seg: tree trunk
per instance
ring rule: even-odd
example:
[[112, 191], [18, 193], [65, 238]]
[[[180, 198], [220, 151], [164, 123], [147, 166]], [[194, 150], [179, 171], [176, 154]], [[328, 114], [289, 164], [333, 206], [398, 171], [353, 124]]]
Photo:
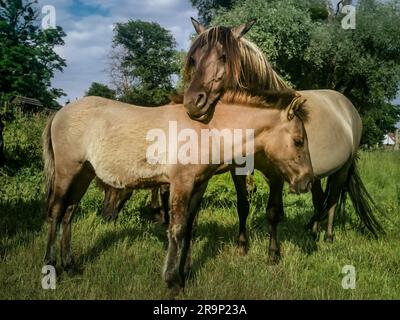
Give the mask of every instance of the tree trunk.
[[341, 0], [337, 3], [336, 14], [336, 15], [340, 14], [341, 9], [345, 6], [350, 5], [352, 5], [352, 0]]
[[2, 166], [4, 165], [6, 161], [4, 153], [4, 144], [3, 133], [4, 125], [0, 118], [0, 166]]
[[332, 3], [330, 0], [326, 0], [326, 10], [328, 14], [328, 21], [331, 22], [334, 20], [334, 12], [333, 8]]

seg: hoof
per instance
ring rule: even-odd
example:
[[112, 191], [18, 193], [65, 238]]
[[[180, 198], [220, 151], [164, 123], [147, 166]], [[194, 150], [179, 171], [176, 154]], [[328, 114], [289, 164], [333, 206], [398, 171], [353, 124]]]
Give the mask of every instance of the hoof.
[[248, 247], [247, 243], [239, 242], [237, 248], [238, 252], [240, 256], [243, 256], [247, 255], [248, 251]]
[[312, 238], [315, 242], [318, 242], [320, 238], [320, 232], [316, 232], [312, 230], [308, 230], [310, 231], [310, 234]]
[[333, 243], [333, 235], [325, 235], [325, 239], [324, 237], [325, 242], [329, 243]]
[[45, 258], [44, 261], [44, 266], [54, 266], [52, 267], [56, 268], [56, 259], [50, 258]]
[[280, 251], [278, 250], [270, 250], [268, 260], [268, 265], [275, 265], [279, 263], [281, 258]]
[[171, 292], [175, 292], [179, 293], [179, 292], [184, 290], [185, 281], [184, 278], [179, 275], [178, 272], [173, 272], [175, 273], [166, 273], [164, 277], [166, 283], [169, 290], [170, 288]]
[[69, 262], [71, 263], [65, 264], [62, 267], [62, 271], [66, 273], [69, 276], [74, 276], [83, 274], [83, 268], [82, 268], [74, 263], [73, 262]]
[[118, 214], [114, 215], [115, 214], [103, 214], [102, 217], [104, 221], [108, 223], [115, 222], [117, 220], [118, 216]]
[[184, 289], [179, 286], [169, 287], [168, 285], [169, 293], [168, 295], [170, 300], [177, 300], [180, 295], [184, 294]]

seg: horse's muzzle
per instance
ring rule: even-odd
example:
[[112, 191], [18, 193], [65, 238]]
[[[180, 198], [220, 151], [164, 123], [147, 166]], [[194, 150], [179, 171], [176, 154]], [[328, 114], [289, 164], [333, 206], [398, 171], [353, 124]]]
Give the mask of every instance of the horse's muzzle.
[[294, 181], [290, 183], [290, 185], [289, 189], [291, 193], [297, 194], [306, 193], [310, 191], [311, 191], [313, 183], [313, 177], [311, 176], [307, 176], [307, 177], [299, 179], [297, 179]]

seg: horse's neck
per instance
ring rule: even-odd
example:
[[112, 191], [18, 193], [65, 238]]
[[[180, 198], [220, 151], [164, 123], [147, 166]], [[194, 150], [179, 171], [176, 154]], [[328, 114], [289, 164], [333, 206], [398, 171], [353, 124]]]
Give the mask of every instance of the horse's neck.
[[215, 129], [221, 130], [225, 128], [248, 130], [253, 130], [255, 139], [261, 133], [271, 129], [280, 123], [280, 110], [272, 108], [264, 108], [256, 106], [249, 106], [232, 103], [222, 103], [217, 106], [214, 116], [214, 120], [211, 122], [211, 126]]

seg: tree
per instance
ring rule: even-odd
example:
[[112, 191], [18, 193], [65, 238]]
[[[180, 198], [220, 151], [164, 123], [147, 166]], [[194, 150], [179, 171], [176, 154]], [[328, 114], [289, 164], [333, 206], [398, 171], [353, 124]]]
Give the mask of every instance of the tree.
[[199, 18], [200, 22], [207, 26], [210, 24], [215, 13], [218, 9], [231, 9], [233, 6], [236, 0], [190, 0], [192, 4], [192, 6], [196, 8], [198, 11]]
[[391, 104], [396, 95], [400, 82], [400, 12], [397, 1], [388, 3], [372, 0], [361, 0], [357, 2], [356, 30], [344, 30], [341, 25], [343, 14], [332, 15], [332, 6], [329, 2], [321, 0], [291, 1], [263, 0], [247, 0], [236, 4], [232, 10], [219, 10], [213, 21], [214, 25], [237, 25], [254, 17], [258, 20], [247, 36], [261, 48], [277, 71], [292, 85], [298, 89], [313, 89], [330, 88], [344, 93], [354, 104], [362, 116], [364, 126], [362, 144], [371, 146], [380, 143], [385, 133], [393, 130], [400, 113], [399, 107]]
[[117, 23], [114, 30], [115, 33], [113, 41], [114, 51], [111, 56], [111, 75], [115, 80], [123, 82], [117, 88], [120, 100], [135, 104], [142, 105], [152, 106], [164, 104], [168, 102], [168, 95], [173, 89], [173, 76], [179, 73], [178, 55], [175, 49], [176, 43], [170, 32], [156, 23], [146, 22], [139, 20], [132, 20], [126, 23]]
[[[54, 107], [58, 104], [54, 100], [64, 94], [60, 89], [51, 88], [51, 80], [56, 70], [60, 71], [66, 66], [65, 62], [54, 50], [55, 46], [64, 44], [63, 37], [66, 35], [60, 27], [43, 30], [39, 27], [39, 12], [36, 7], [37, 1], [15, 0], [0, 0], [0, 105], [6, 102], [12, 97], [16, 95], [20, 95], [37, 99], [46, 107]], [[0, 148], [0, 159], [4, 160], [3, 145]], [[2, 126], [0, 126], [0, 145], [3, 141], [2, 134]]]
[[64, 60], [54, 51], [55, 46], [63, 45], [65, 34], [61, 27], [51, 28], [42, 31], [38, 23], [39, 12], [35, 6], [36, 1], [9, 0], [0, 0], [0, 93], [4, 101], [15, 95], [21, 95], [32, 98], [38, 99], [45, 106], [50, 107], [54, 104], [54, 100], [64, 94], [60, 89], [51, 88], [51, 80], [56, 70], [62, 71], [66, 65]]
[[116, 96], [116, 91], [111, 89], [106, 85], [95, 82], [93, 82], [88, 90], [85, 95], [88, 96], [97, 96], [110, 99], [116, 99], [115, 94]]
[[0, 166], [4, 165], [6, 161], [4, 153], [4, 146], [3, 131], [4, 125], [0, 117]]

